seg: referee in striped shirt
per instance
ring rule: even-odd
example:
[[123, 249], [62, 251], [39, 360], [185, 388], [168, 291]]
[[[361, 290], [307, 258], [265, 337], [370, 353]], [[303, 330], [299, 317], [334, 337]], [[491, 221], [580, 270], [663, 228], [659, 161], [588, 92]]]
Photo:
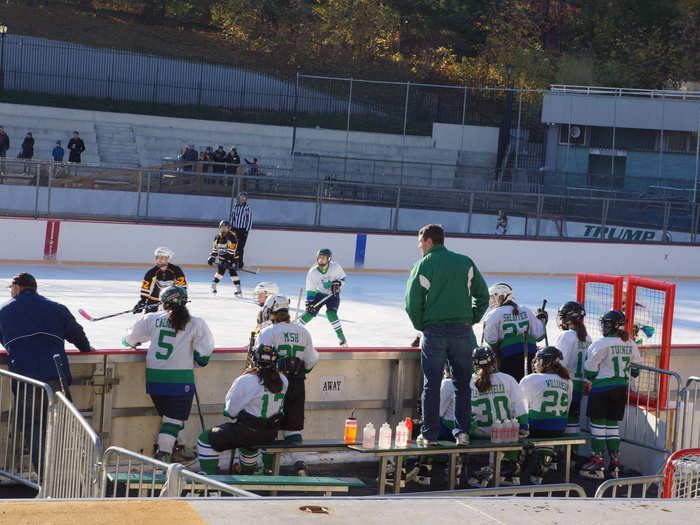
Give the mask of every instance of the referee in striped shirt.
[[241, 192], [238, 197], [238, 201], [234, 206], [231, 212], [230, 222], [232, 229], [236, 236], [238, 241], [237, 246], [237, 256], [239, 259], [241, 269], [244, 265], [244, 250], [247, 239], [252, 223], [252, 211], [247, 202], [248, 195], [247, 192]]

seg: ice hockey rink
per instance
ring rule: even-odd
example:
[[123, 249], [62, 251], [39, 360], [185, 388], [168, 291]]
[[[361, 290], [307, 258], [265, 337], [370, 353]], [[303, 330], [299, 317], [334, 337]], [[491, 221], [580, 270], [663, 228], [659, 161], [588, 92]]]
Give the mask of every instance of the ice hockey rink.
[[[93, 346], [99, 349], [119, 349], [122, 336], [138, 316], [129, 314], [92, 323], [79, 316], [78, 309], [83, 309], [96, 317], [130, 309], [138, 301], [140, 281], [146, 269], [135, 266], [92, 266], [57, 264], [1, 264], [0, 282], [8, 284], [12, 276], [21, 271], [28, 271], [36, 277], [41, 295], [65, 304], [82, 324]], [[339, 313], [350, 347], [407, 347], [416, 334], [403, 308], [404, 291], [407, 275], [403, 273], [382, 273], [350, 272], [342, 289]], [[210, 286], [213, 270], [201, 268], [185, 268], [191, 302], [189, 306], [193, 315], [202, 317], [210, 324], [218, 348], [247, 346], [258, 309], [253, 300], [253, 288], [259, 281], [276, 281], [282, 294], [288, 295], [294, 309], [305, 281], [305, 271], [262, 271], [257, 275], [241, 273], [244, 299], [234, 298], [231, 280], [222, 278], [217, 296], [211, 293]], [[555, 322], [555, 309], [565, 301], [575, 299], [575, 277], [521, 276], [485, 276], [487, 284], [503, 281], [513, 285], [517, 302], [534, 309], [547, 299], [550, 316], [548, 331], [551, 342], [559, 332]], [[677, 285], [672, 343], [677, 344], [692, 344], [700, 340], [700, 280], [674, 280]], [[319, 316], [307, 325], [316, 346], [337, 346], [337, 340], [324, 316]], [[478, 339], [482, 329], [478, 324], [474, 329]]]

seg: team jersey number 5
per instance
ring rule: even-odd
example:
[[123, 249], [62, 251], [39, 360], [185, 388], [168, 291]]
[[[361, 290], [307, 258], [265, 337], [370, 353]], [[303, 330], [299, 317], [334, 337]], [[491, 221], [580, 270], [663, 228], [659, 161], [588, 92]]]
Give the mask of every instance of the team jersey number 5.
[[166, 360], [172, 355], [174, 348], [173, 344], [166, 341], [165, 338], [175, 338], [177, 334], [173, 331], [169, 330], [160, 330], [158, 339], [157, 343], [159, 348], [166, 350], [163, 353], [159, 351], [155, 354], [157, 359], [162, 360]]

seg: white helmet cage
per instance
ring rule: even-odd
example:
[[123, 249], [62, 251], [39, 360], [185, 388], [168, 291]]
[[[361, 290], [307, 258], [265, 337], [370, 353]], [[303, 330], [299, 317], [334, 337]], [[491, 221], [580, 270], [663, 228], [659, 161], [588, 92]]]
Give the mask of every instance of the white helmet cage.
[[160, 246], [162, 247], [157, 247], [154, 252], [154, 258], [160, 257], [163, 256], [168, 258], [169, 260], [173, 258], [175, 254], [172, 250], [166, 247]]
[[290, 305], [289, 300], [286, 296], [280, 295], [272, 295], [267, 298], [264, 305], [262, 309], [262, 319], [265, 321], [269, 320], [270, 315], [277, 312], [281, 310], [288, 310]]
[[259, 282], [255, 287], [253, 292], [257, 295], [265, 292], [268, 296], [275, 295], [279, 295], [279, 289], [278, 285], [274, 282]]
[[514, 300], [514, 295], [513, 288], [509, 284], [502, 282], [497, 283], [489, 287], [490, 304], [495, 307], [499, 306], [507, 301]]

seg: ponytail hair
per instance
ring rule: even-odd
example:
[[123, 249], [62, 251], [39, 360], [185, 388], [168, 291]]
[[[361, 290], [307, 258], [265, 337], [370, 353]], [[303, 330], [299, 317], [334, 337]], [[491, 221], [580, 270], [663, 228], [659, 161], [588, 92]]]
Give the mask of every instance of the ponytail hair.
[[567, 380], [571, 379], [570, 374], [567, 368], [565, 367], [558, 360], [542, 368], [542, 373], [553, 373], [557, 374], [561, 378]]
[[491, 375], [495, 369], [493, 365], [490, 366], [480, 367], [477, 366], [478, 377], [475, 381], [475, 385], [480, 393], [486, 392], [490, 390], [492, 386], [491, 379]]
[[576, 333], [577, 337], [580, 342], [585, 342], [588, 336], [587, 330], [584, 323], [582, 319], [571, 321], [571, 323]]
[[267, 391], [276, 394], [282, 391], [283, 387], [283, 382], [279, 373], [275, 368], [269, 367], [251, 367], [244, 370], [243, 374], [256, 374], [258, 377], [260, 382]]
[[622, 328], [621, 328], [617, 330], [617, 334], [620, 339], [624, 342], [625, 342], [629, 341], [630, 337], [630, 335], [628, 331]]
[[515, 316], [519, 316], [520, 314], [518, 305], [512, 299], [503, 303], [501, 306], [504, 306], [508, 305], [512, 307], [512, 314]]
[[174, 303], [167, 303], [164, 307], [167, 312], [168, 310], [168, 320], [170, 325], [176, 332], [184, 330], [191, 318], [190, 314], [186, 306]]

